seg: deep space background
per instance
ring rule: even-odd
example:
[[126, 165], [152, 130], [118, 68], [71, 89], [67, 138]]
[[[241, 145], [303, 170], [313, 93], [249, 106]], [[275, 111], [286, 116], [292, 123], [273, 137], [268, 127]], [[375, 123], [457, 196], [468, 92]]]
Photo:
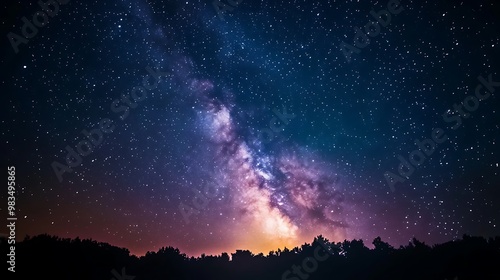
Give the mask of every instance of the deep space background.
[[[220, 18], [211, 1], [144, 0], [70, 1], [15, 54], [6, 34], [10, 32], [20, 33], [23, 15], [30, 19], [40, 9], [35, 1], [2, 1], [2, 65], [0, 82], [2, 97], [2, 166], [16, 166], [17, 238], [44, 233], [67, 237], [90, 238], [128, 249], [137, 256], [170, 244], [189, 255], [212, 254], [248, 249], [255, 253], [297, 246], [320, 234], [335, 242], [363, 238], [368, 245], [377, 236], [395, 246], [406, 244], [413, 236], [429, 244], [452, 240], [467, 234], [489, 237], [500, 234], [500, 196], [499, 87], [455, 130], [441, 116], [474, 92], [480, 75], [500, 81], [500, 4], [495, 1], [400, 1], [404, 9], [348, 63], [339, 47], [342, 42], [353, 44], [354, 27], [362, 27], [371, 20], [370, 11], [385, 9], [388, 1], [244, 1]], [[417, 148], [413, 140], [429, 138], [434, 128], [444, 128], [449, 139], [435, 147], [435, 152], [406, 180], [390, 190], [384, 172], [397, 172], [399, 154], [404, 157]], [[58, 179], [51, 164], [56, 161], [65, 164], [66, 146], [74, 147], [83, 138], [82, 129], [90, 130], [105, 117], [112, 120], [115, 128], [81, 163]], [[144, 80], [148, 68], [170, 73], [160, 78], [157, 86], [123, 119], [109, 106]], [[214, 192], [187, 220], [181, 209], [196, 208], [192, 199], [208, 188]], [[290, 116], [285, 122], [277, 116], [284, 112]], [[270, 133], [273, 123], [283, 130]], [[5, 216], [6, 198], [0, 206]]]

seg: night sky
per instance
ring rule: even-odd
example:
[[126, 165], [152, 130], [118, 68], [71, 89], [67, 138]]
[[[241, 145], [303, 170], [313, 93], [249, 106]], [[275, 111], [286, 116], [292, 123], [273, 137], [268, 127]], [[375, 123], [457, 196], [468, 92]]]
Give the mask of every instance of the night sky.
[[[370, 11], [388, 10], [388, 1], [241, 1], [233, 8], [227, 2], [162, 0], [60, 1], [59, 8], [35, 34], [27, 27], [28, 40], [22, 35], [23, 17], [33, 23], [33, 15], [42, 9], [35, 0], [2, 2], [2, 24], [1, 91], [4, 96], [1, 129], [3, 166], [16, 166], [17, 239], [44, 233], [67, 238], [89, 238], [125, 248], [137, 255], [171, 245], [190, 255], [211, 254], [246, 249], [256, 253], [298, 246], [320, 234], [335, 242], [363, 238], [368, 245], [377, 236], [395, 246], [406, 244], [413, 236], [431, 245], [473, 234], [488, 237], [500, 234], [500, 146], [498, 142], [500, 77], [500, 4], [496, 1], [403, 1], [389, 8], [396, 12], [365, 33], [365, 25], [376, 20]], [[408, 161], [419, 162], [415, 168], [408, 168]], [[5, 213], [7, 199], [2, 199], [1, 210]], [[421, 152], [415, 141], [424, 141]], [[6, 198], [7, 188], [0, 195]]]

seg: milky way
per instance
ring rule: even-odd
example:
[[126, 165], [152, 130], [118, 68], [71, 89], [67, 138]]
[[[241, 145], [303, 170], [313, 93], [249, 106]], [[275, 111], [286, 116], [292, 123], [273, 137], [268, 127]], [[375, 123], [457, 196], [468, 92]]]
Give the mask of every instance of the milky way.
[[[252, 139], [253, 149], [238, 135], [228, 106], [212, 101], [205, 101], [199, 112], [199, 118], [208, 137], [208, 145], [213, 145], [213, 152], [216, 159], [216, 179], [229, 189], [228, 207], [239, 214], [239, 220], [231, 231], [238, 236], [239, 246], [259, 251], [267, 250], [281, 246], [292, 246], [311, 239], [316, 235], [327, 232], [337, 239], [345, 238], [345, 228], [349, 226], [345, 220], [342, 207], [343, 197], [336, 174], [315, 163], [318, 158], [305, 152], [293, 149], [270, 156], [261, 152], [262, 147], [261, 139]], [[205, 94], [214, 87], [208, 82], [195, 80], [191, 83], [198, 91], [197, 96]]]

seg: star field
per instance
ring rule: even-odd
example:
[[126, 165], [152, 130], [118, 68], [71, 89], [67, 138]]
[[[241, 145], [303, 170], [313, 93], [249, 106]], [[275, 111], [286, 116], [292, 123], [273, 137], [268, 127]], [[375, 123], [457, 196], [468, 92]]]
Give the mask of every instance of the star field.
[[[211, 254], [246, 249], [256, 253], [300, 245], [321, 234], [334, 241], [359, 238], [370, 242], [377, 236], [398, 247], [414, 237], [431, 244], [457, 239], [464, 234], [487, 236], [499, 235], [500, 170], [498, 85], [455, 130], [442, 114], [458, 114], [453, 107], [475, 92], [479, 76], [500, 82], [500, 8], [494, 1], [399, 1], [403, 11], [392, 15], [390, 22], [348, 61], [339, 46], [343, 43], [354, 45], [355, 31], [374, 19], [369, 12], [387, 9], [387, 1], [242, 1], [220, 19], [211, 1], [123, 0], [82, 2], [73, 0], [59, 6], [59, 11], [25, 44], [19, 44], [17, 54], [6, 35], [3, 40], [1, 84], [5, 96], [1, 134], [4, 141], [4, 165], [17, 167], [18, 236], [47, 233], [65, 237], [91, 238], [129, 249], [137, 256], [169, 244], [190, 255]], [[430, 138], [437, 127], [446, 132], [447, 140], [436, 145], [433, 153], [392, 191], [384, 175], [388, 171], [398, 174], [398, 154], [405, 158], [417, 147], [413, 141]], [[102, 133], [102, 141], [60, 178], [53, 167], [54, 161], [67, 166], [67, 146], [74, 148], [87, 137], [81, 131], [96, 128], [104, 118], [109, 120], [113, 131]], [[3, 3], [2, 34], [22, 34], [23, 17], [30, 19], [40, 8], [35, 1]], [[152, 85], [140, 102], [133, 98], [134, 87]]]

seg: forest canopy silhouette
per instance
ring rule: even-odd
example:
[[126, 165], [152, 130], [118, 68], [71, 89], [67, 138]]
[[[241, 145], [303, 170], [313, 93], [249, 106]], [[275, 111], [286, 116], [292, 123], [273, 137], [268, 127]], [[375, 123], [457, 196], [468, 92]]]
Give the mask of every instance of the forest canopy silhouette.
[[[139, 257], [130, 254], [129, 250], [93, 240], [76, 238], [72, 239], [43, 234], [32, 237], [27, 236], [24, 240], [16, 245], [17, 254], [16, 271], [22, 278], [47, 276], [53, 279], [114, 279], [118, 280], [165, 279], [285, 279], [294, 280], [315, 279], [500, 279], [500, 236], [488, 239], [465, 235], [460, 239], [430, 246], [414, 238], [405, 246], [395, 248], [378, 237], [373, 240], [373, 249], [369, 249], [361, 239], [334, 243], [322, 236], [317, 236], [310, 244], [306, 243], [296, 248], [272, 251], [265, 255], [261, 253], [255, 254], [247, 250], [237, 250], [232, 254], [224, 253], [215, 256], [202, 254], [198, 257], [190, 257], [173, 247], [164, 247], [155, 252], [148, 252], [143, 256]], [[0, 245], [5, 253], [9, 246], [4, 238]]]

